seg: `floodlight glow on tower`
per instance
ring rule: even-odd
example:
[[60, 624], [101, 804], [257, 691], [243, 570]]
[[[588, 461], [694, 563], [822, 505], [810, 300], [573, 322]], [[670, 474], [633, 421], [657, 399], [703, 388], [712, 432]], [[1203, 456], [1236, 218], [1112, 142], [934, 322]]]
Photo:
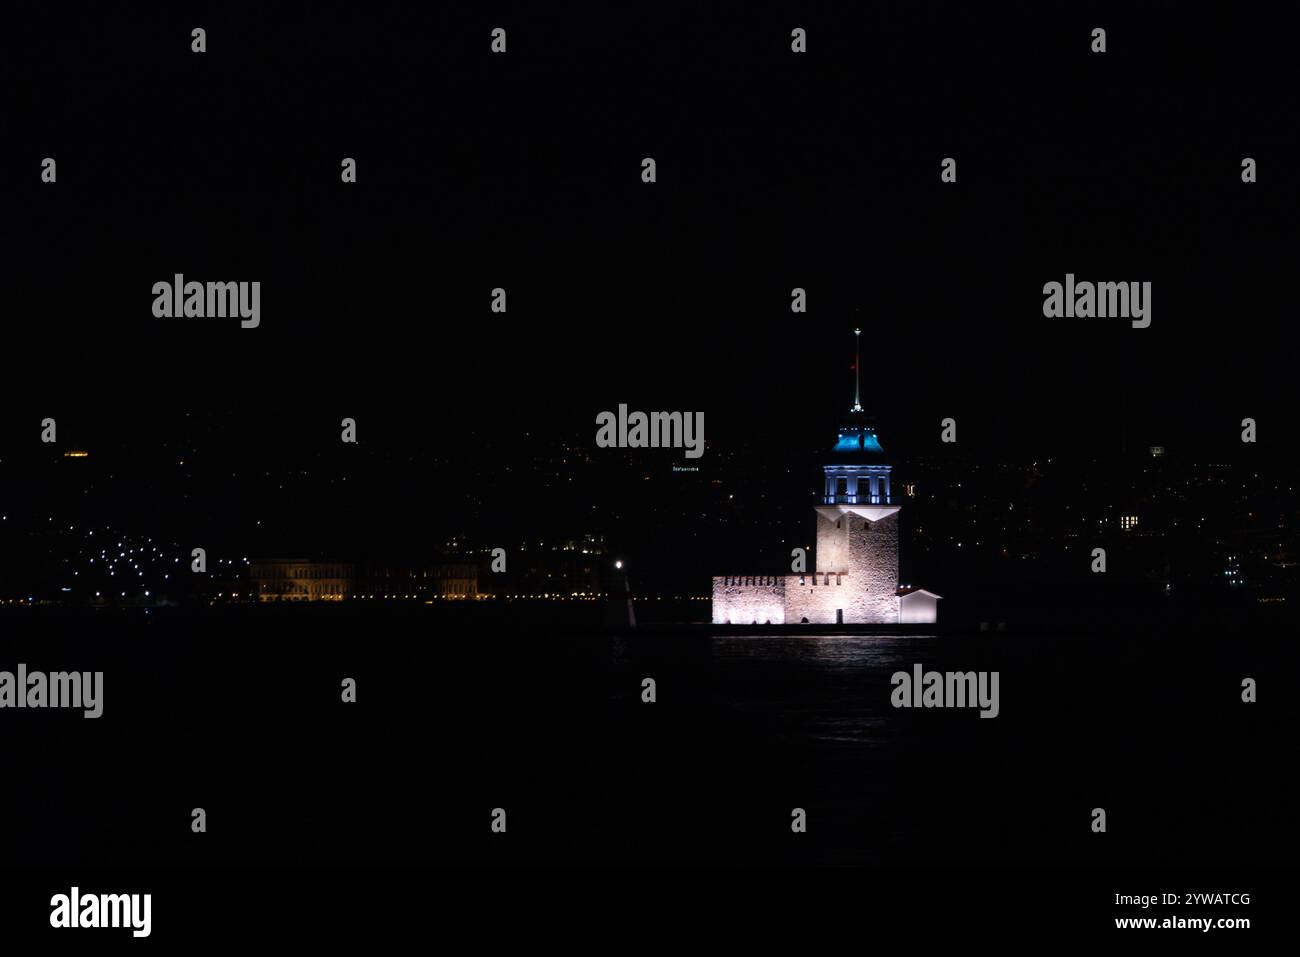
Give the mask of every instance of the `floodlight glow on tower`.
[[716, 624], [867, 624], [934, 623], [937, 619], [937, 595], [922, 589], [906, 590], [899, 587], [900, 506], [893, 503], [891, 485], [892, 466], [886, 463], [874, 422], [861, 405], [860, 328], [855, 328], [854, 401], [837, 432], [836, 441], [825, 464], [822, 503], [816, 507], [815, 571], [784, 575], [722, 576], [713, 578], [712, 621]]

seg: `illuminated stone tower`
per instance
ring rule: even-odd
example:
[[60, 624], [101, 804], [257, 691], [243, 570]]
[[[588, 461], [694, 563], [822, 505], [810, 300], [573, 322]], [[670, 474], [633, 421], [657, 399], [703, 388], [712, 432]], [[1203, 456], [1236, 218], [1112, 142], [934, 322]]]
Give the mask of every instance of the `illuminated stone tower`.
[[855, 329], [855, 389], [853, 405], [839, 429], [831, 453], [832, 461], [823, 466], [825, 485], [821, 505], [817, 507], [816, 572], [847, 576], [850, 586], [843, 594], [843, 606], [836, 609], [837, 621], [872, 623], [899, 621], [898, 522], [899, 506], [893, 504], [890, 472], [873, 420], [863, 410], [860, 400], [860, 329]]
[[717, 624], [864, 624], [931, 623], [937, 620], [937, 595], [919, 588], [899, 595], [899, 506], [893, 503], [890, 469], [873, 422], [861, 406], [857, 341], [861, 331], [855, 328], [855, 401], [843, 421], [823, 468], [824, 486], [816, 513], [815, 571], [785, 575], [713, 577], [712, 621]]

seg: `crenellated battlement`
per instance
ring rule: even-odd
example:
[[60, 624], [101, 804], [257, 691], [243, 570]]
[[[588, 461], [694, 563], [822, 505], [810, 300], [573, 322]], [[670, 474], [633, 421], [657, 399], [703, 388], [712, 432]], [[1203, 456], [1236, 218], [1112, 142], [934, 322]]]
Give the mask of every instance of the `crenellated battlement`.
[[784, 584], [783, 576], [714, 576], [715, 587], [720, 584], [726, 587], [770, 587]]
[[801, 575], [787, 576], [787, 584], [793, 583], [796, 578], [799, 586], [815, 587], [819, 586], [842, 586], [847, 573], [839, 572], [814, 572]]
[[715, 576], [713, 580], [715, 588], [773, 588], [841, 586], [848, 574], [844, 572], [809, 572], [802, 574], [793, 574], [781, 576]]

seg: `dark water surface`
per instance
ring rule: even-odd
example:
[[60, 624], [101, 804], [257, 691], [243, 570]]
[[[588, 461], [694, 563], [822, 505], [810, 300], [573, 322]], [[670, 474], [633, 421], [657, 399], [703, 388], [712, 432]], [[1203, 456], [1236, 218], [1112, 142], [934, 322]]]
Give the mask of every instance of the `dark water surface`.
[[[0, 621], [0, 670], [104, 670], [104, 717], [41, 710], [0, 710], [5, 773], [0, 795], [10, 865], [350, 865], [763, 864], [1179, 866], [1290, 864], [1296, 848], [1296, 826], [1284, 812], [1296, 804], [1293, 689], [1296, 658], [1292, 637], [1260, 634], [982, 634], [938, 637], [616, 634], [454, 617], [419, 606], [103, 611], [11, 610]], [[899, 710], [890, 706], [890, 675], [918, 663], [931, 670], [998, 670], [1000, 715], [981, 720], [976, 709]], [[1242, 704], [1239, 685], [1246, 675], [1259, 681], [1259, 704]], [[496, 806], [507, 811], [507, 835], [492, 835], [489, 816]], [[207, 809], [208, 834], [190, 833], [193, 807]], [[358, 680], [357, 704], [339, 701], [344, 676]], [[1107, 809], [1108, 833], [1091, 833], [1092, 808]], [[791, 834], [791, 810], [806, 809], [808, 833]], [[644, 677], [657, 681], [657, 702], [640, 701]]]

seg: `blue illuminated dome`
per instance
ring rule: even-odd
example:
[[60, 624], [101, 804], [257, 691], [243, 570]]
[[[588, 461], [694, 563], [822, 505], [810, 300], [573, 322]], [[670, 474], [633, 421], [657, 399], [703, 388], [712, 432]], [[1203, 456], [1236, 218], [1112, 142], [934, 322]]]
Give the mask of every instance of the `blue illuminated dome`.
[[840, 429], [836, 445], [833, 450], [837, 452], [867, 452], [884, 453], [874, 428], [866, 425], [850, 425]]

